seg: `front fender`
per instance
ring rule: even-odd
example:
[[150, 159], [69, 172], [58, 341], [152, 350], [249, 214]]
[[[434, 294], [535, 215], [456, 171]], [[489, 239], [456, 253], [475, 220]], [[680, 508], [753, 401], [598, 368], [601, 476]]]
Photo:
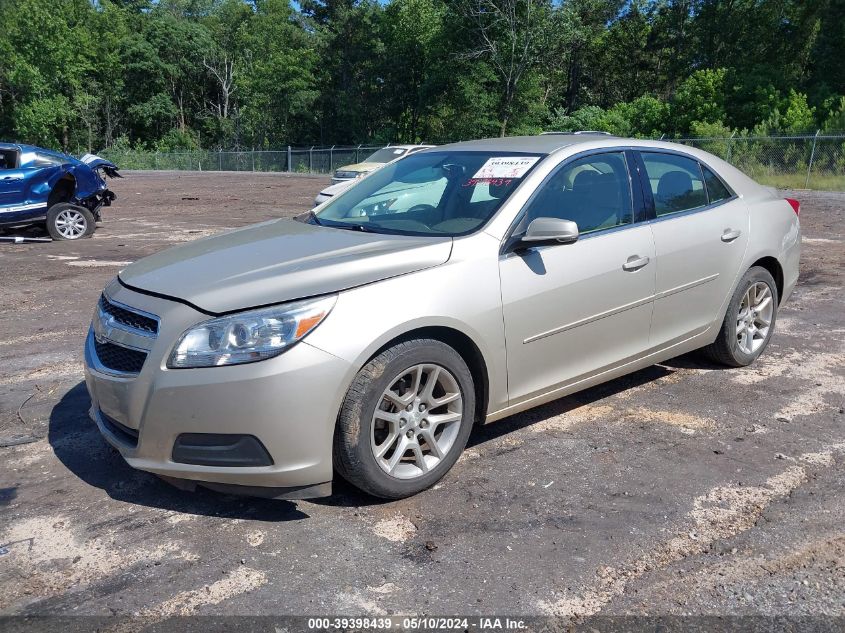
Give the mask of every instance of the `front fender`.
[[393, 340], [416, 330], [431, 327], [446, 328], [459, 333], [472, 342], [478, 350], [486, 368], [488, 387], [488, 412], [508, 405], [505, 342], [498, 271], [497, 242], [489, 249], [489, 257], [463, 259], [460, 254], [443, 265], [381, 281], [341, 292], [332, 313], [307, 338], [308, 343], [349, 362], [352, 370], [347, 382], [352, 382], [354, 375], [380, 349]]

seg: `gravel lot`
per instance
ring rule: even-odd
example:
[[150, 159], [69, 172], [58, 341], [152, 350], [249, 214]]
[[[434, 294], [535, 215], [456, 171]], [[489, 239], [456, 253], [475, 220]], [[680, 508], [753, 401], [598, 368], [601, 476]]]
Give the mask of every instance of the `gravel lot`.
[[751, 368], [725, 371], [689, 355], [476, 430], [464, 457], [438, 487], [401, 502], [377, 503], [339, 482], [332, 498], [310, 502], [266, 501], [176, 490], [152, 476], [130, 469], [101, 438], [87, 417], [88, 399], [82, 379], [81, 346], [99, 291], [124, 264], [164, 248], [221, 230], [306, 210], [326, 179], [270, 174], [130, 172], [112, 184], [119, 198], [92, 239], [76, 243], [0, 245], [3, 290], [0, 303], [0, 442], [37, 440], [0, 449], [0, 614], [141, 614], [155, 621], [176, 614], [503, 614], [546, 615], [630, 614], [845, 615], [845, 235], [845, 194], [792, 192], [802, 203], [804, 250], [801, 279], [792, 300], [782, 309], [773, 341], [765, 355]]

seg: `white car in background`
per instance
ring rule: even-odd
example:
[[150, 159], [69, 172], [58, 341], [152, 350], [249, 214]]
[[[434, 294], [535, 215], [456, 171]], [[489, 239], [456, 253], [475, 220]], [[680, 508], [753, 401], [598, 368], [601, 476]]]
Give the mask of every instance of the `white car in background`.
[[362, 177], [374, 171], [395, 160], [422, 150], [436, 147], [432, 145], [396, 145], [379, 149], [360, 163], [343, 166], [336, 170], [332, 178], [332, 184], [321, 191], [315, 198], [314, 206], [321, 204], [347, 188], [353, 183]]

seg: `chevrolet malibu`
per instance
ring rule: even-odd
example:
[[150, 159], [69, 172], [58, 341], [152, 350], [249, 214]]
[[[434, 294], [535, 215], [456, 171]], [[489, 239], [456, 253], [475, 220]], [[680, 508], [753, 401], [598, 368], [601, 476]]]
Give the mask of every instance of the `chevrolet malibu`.
[[[459, 458], [474, 424], [487, 423], [699, 348], [727, 367], [748, 366], [763, 352], [772, 337], [778, 309], [796, 286], [800, 247], [799, 204], [759, 185], [714, 155], [675, 144], [593, 135], [547, 135], [462, 142], [410, 156], [389, 165], [297, 220], [274, 220], [183, 245], [136, 262], [120, 272], [100, 297], [85, 347], [86, 379], [92, 402], [91, 415], [102, 433], [133, 467], [155, 473], [177, 485], [280, 498], [328, 496], [334, 472], [375, 497], [400, 498], [419, 492], [440, 480]], [[408, 188], [416, 193], [388, 206], [383, 193]]]

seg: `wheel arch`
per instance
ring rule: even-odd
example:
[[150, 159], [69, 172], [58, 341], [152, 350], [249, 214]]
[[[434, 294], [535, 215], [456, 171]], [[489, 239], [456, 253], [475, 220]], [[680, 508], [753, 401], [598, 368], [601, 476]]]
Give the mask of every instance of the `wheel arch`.
[[401, 343], [416, 339], [435, 339], [451, 347], [465, 360], [473, 378], [476, 405], [475, 420], [483, 422], [487, 412], [490, 390], [490, 380], [488, 366], [481, 349], [469, 335], [455, 328], [442, 325], [424, 325], [407, 331], [395, 336], [384, 343], [377, 349], [357, 368], [356, 373], [374, 358], [387, 349]]
[[64, 202], [72, 202], [76, 191], [77, 182], [75, 176], [70, 172], [66, 172], [56, 181], [52, 188], [48, 197], [48, 208], [56, 204]]
[[783, 302], [784, 288], [784, 273], [781, 265], [777, 258], [769, 255], [761, 257], [754, 261], [749, 268], [756, 267], [762, 267], [770, 273], [775, 281], [776, 287], [778, 294], [779, 305]]

